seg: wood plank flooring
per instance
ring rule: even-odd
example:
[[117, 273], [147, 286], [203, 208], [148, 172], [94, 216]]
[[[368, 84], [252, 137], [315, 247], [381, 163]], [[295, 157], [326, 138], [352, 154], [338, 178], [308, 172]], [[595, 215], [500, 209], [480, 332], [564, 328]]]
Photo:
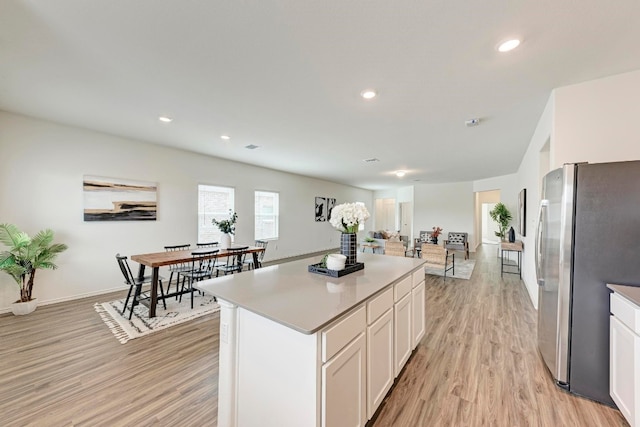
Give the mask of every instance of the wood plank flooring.
[[441, 277], [426, 275], [426, 334], [393, 389], [384, 402], [373, 425], [378, 426], [569, 426], [583, 427], [624, 426], [628, 425], [618, 410], [570, 394], [555, 386], [551, 377], [537, 351], [537, 316], [523, 283], [517, 275], [506, 274], [500, 278], [500, 260], [496, 256], [496, 246], [487, 245], [475, 254], [476, 264], [471, 280], [449, 279], [445, 283]]
[[[121, 297], [123, 292], [41, 307], [29, 316], [0, 315], [0, 426], [215, 426], [217, 422], [218, 314], [208, 316], [121, 345], [94, 312], [93, 304]], [[500, 276], [500, 267], [494, 246], [488, 246], [475, 254], [476, 268], [470, 281], [426, 276], [427, 332], [371, 426], [628, 426], [619, 411], [569, 394], [555, 387], [536, 350], [536, 313], [522, 284], [516, 275]]]

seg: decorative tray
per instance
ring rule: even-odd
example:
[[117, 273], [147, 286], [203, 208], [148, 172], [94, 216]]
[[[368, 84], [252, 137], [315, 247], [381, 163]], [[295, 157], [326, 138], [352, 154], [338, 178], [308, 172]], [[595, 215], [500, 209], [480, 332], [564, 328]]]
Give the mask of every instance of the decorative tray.
[[345, 266], [344, 270], [331, 270], [321, 266], [323, 263], [312, 264], [308, 266], [308, 271], [314, 273], [320, 274], [332, 277], [341, 277], [348, 274], [364, 269], [364, 263], [357, 262], [357, 263]]

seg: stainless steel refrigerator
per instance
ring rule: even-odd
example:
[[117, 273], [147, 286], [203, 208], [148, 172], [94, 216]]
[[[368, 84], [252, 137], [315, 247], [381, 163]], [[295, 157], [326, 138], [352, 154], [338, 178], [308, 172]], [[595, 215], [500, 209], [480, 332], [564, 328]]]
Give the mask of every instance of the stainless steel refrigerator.
[[538, 314], [538, 348], [557, 384], [575, 394], [613, 406], [609, 391], [609, 292], [605, 284], [610, 283], [640, 286], [640, 161], [591, 164], [570, 164], [549, 173], [544, 177], [535, 246], [537, 280], [539, 285]]

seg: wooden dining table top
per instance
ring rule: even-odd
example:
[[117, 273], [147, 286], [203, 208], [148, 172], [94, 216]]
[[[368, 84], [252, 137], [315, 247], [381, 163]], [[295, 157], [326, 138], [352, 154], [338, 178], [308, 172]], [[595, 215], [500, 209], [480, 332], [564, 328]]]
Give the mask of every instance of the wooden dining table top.
[[[193, 252], [198, 253], [218, 250], [218, 252], [212, 255], [210, 258], [215, 258], [227, 256], [230, 251], [235, 248], [242, 248], [242, 245], [235, 245], [227, 249], [214, 248], [205, 248], [191, 249], [176, 251], [167, 251], [152, 253], [132, 255], [131, 260], [146, 266], [154, 268], [176, 264], [184, 262], [190, 262], [193, 257]], [[260, 252], [266, 250], [263, 247], [250, 246], [242, 252], [244, 252], [248, 254]]]

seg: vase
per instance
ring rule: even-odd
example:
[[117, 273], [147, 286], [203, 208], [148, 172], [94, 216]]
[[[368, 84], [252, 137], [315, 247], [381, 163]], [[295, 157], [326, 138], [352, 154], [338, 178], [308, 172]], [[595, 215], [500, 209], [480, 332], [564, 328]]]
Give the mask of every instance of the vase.
[[340, 253], [346, 256], [346, 260], [345, 265], [351, 265], [356, 264], [357, 260], [357, 233], [341, 233], [341, 238]]
[[223, 249], [229, 249], [227, 248], [231, 247], [231, 235], [227, 233], [223, 233], [220, 240], [220, 248]]
[[38, 304], [37, 299], [33, 299], [26, 302], [16, 302], [11, 305], [11, 310], [14, 315], [26, 315], [32, 313], [36, 309]]

